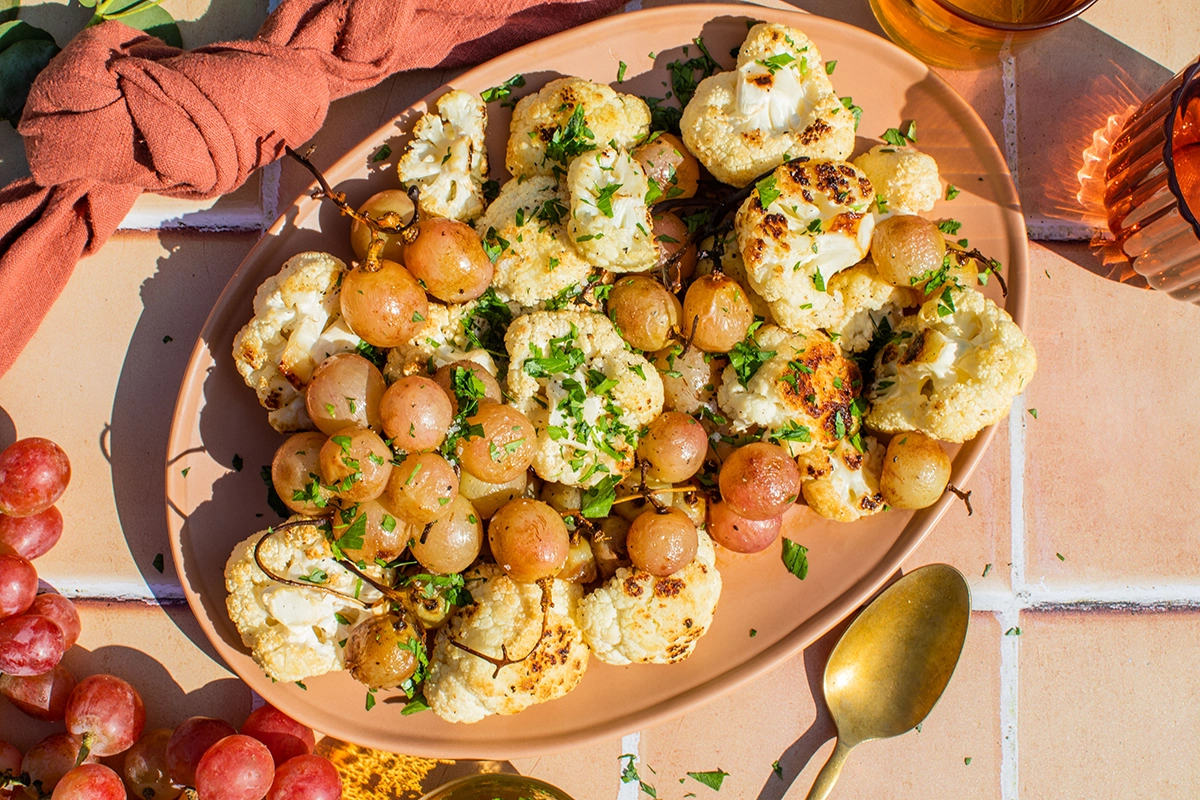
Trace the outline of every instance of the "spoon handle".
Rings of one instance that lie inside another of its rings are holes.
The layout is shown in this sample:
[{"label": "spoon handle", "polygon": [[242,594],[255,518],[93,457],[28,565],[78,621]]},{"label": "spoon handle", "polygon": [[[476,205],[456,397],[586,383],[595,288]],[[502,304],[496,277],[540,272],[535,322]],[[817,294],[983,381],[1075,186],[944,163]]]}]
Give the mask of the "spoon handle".
[{"label": "spoon handle", "polygon": [[833,789],[852,746],[846,744],[839,738],[835,749],[826,763],[819,773],[808,795],[806,800],[825,800]]}]

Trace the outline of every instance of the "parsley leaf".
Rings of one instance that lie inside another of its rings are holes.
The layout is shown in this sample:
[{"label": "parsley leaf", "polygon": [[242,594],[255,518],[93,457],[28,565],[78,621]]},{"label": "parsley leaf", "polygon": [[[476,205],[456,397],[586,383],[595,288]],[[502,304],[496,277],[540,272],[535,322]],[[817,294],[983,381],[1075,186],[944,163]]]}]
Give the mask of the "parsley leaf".
[{"label": "parsley leaf", "polygon": [[617,83],[623,83],[626,74],[627,66],[624,61],[619,61],[617,76]]},{"label": "parsley leaf", "polygon": [[785,566],[790,572],[802,581],[807,577],[808,571],[807,548],[788,538],[782,538],[782,559]]},{"label": "parsley leaf", "polygon": [[863,112],[863,108],[854,104],[852,96],[840,97],[841,105],[850,112],[854,118],[855,129],[857,132]]},{"label": "parsley leaf", "polygon": [[613,218],[614,214],[612,206],[612,200],[616,193],[624,184],[614,183],[601,187],[597,187],[595,204],[598,210],[607,217]]},{"label": "parsley leaf", "polygon": [[374,155],[372,158],[372,163],[376,163],[386,159],[391,156],[392,151],[389,145],[385,143]]},{"label": "parsley leaf", "polygon": [[776,178],[773,174],[756,182],[756,189],[759,195],[759,200],[761,207],[765,210],[781,195],[781,191],[776,188]]},{"label": "parsley leaf", "polygon": [[885,142],[898,147],[906,146],[908,143],[917,143],[916,132],[916,123],[914,119],[904,132],[896,128],[888,128],[881,137]]},{"label": "parsley leaf", "polygon": [[686,772],[688,776],[710,788],[716,791],[720,790],[725,777],[728,777],[729,773],[719,769],[714,771],[698,772]]},{"label": "parsley leaf", "polygon": [[761,350],[754,333],[762,325],[762,320],[757,320],[751,326],[745,339],[734,346],[729,353],[730,363],[734,368],[740,383],[744,386],[748,385],[749,380],[754,376],[764,363],[776,355],[776,351]]},{"label": "parsley leaf", "polygon": [[417,693],[401,710],[401,716],[407,716],[431,709],[422,693]]},{"label": "parsley leaf", "polygon": [[517,74],[501,84],[483,91],[480,96],[485,103],[490,103],[499,100],[505,100],[511,96],[513,89],[523,87],[527,84],[525,78],[522,74]]},{"label": "parsley leaf", "polygon": [[153,561],[153,566],[161,575],[164,571],[165,564],[164,560],[164,556],[162,553],[158,553],[155,557]]},{"label": "parsley leaf", "polygon": [[282,518],[290,516],[291,512],[279,496],[274,487],[270,465],[264,465],[260,471],[260,477],[268,489],[267,498],[268,505]]},{"label": "parsley leaf", "polygon": [[954,200],[962,191],[956,187],[952,184],[948,184],[947,186],[945,198],[948,201]]},{"label": "parsley leaf", "polygon": [[577,105],[565,125],[555,128],[550,139],[546,144],[545,156],[546,160],[559,162],[564,169],[576,157],[585,152],[596,149],[594,134],[586,124],[583,106]]},{"label": "parsley leaf", "polygon": [[600,518],[608,516],[616,498],[615,487],[621,480],[620,476],[614,475],[608,475],[601,479],[597,484],[584,490],[581,502],[581,515],[588,518]]},{"label": "parsley leaf", "polygon": [[937,228],[945,234],[952,235],[956,235],[959,231],[962,225],[961,222],[953,219],[949,219],[938,223]]}]

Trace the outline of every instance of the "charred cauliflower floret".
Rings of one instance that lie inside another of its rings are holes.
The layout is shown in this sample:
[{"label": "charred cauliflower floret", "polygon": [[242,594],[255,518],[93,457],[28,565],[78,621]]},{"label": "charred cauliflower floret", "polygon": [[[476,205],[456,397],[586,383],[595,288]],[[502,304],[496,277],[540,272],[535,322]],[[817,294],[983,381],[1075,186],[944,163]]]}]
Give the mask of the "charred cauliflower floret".
[{"label": "charred cauliflower floret", "polygon": [[861,261],[868,251],[875,222],[869,211],[874,195],[868,177],[848,163],[831,161],[792,161],[778,168],[771,176],[760,181],[738,211],[734,222],[749,284],[769,303],[776,323],[794,332],[834,325],[842,318],[840,298],[828,291],[828,283],[835,274]]},{"label": "charred cauliflower floret", "polygon": [[770,431],[771,435],[795,454],[818,446],[829,447],[856,431],[855,405],[861,382],[860,372],[854,363],[844,358],[839,348],[822,333],[791,334],[775,326],[767,325],[753,332],[747,341],[739,344],[723,374],[717,396],[719,407],[728,415],[733,432],[743,432],[757,425]]},{"label": "charred cauliflower floret", "polygon": [[419,204],[421,211],[429,215],[470,222],[483,212],[485,201],[482,188],[488,169],[485,139],[486,123],[486,109],[479,97],[460,90],[451,90],[437,101],[437,113],[425,113],[413,127],[413,137],[397,164],[399,179],[405,187],[420,186]]},{"label": "charred cauliflower floret", "polygon": [[389,350],[386,364],[382,371],[390,383],[410,375],[427,375],[438,368],[455,361],[468,360],[478,363],[495,376],[498,368],[491,354],[471,342],[466,328],[473,311],[481,301],[474,300],[466,304],[443,305],[431,301],[425,324],[407,344]]},{"label": "charred cauliflower floret", "polygon": [[707,534],[700,529],[697,555],[691,564],[668,577],[658,577],[634,568],[621,568],[601,587],[584,598],[581,604],[582,627],[585,639],[597,658],[607,663],[618,665],[641,663],[667,664],[682,661],[691,654],[711,623],[721,592],[721,577],[715,565],[715,549]]},{"label": "charred cauliflower floret", "polygon": [[941,186],[936,161],[930,156],[910,147],[896,147],[888,145],[878,145],[853,160],[853,164],[866,174],[874,188],[877,198],[872,210],[879,215],[902,214],[916,214],[930,211],[941,196]]},{"label": "charred cauliflower floret", "polygon": [[570,238],[584,258],[592,265],[616,272],[642,271],[654,266],[658,257],[658,247],[652,235],[653,222],[646,200],[649,184],[641,164],[626,151],[610,148],[587,153],[571,161],[567,179],[570,195],[570,216],[568,227]]},{"label": "charred cauliflower floret", "polygon": [[616,92],[609,87],[576,77],[564,77],[550,82],[537,93],[522,98],[514,107],[506,156],[506,166],[514,177],[565,174],[573,158],[584,152],[611,144],[622,149],[629,149],[648,135],[651,118],[649,108],[641,98]]},{"label": "charred cauliflower floret", "polygon": [[844,352],[857,353],[868,349],[883,319],[887,319],[889,327],[893,328],[899,323],[904,309],[918,306],[923,298],[920,291],[910,287],[895,287],[879,277],[872,262],[869,259],[834,276],[829,283],[829,291],[840,299],[843,310],[842,319],[829,330],[838,335],[837,342]]},{"label": "charred cauliflower floret", "polygon": [[567,230],[570,198],[556,179],[548,176],[534,176],[522,181],[511,180],[504,184],[497,198],[474,224],[483,241],[485,251],[493,258],[495,269],[492,287],[500,300],[515,304],[525,310],[537,308],[543,302],[576,288],[587,280],[591,267],[578,251]]},{"label": "charred cauliflower floret", "polygon": [[[769,303],[751,287],[746,271],[746,267],[739,248],[736,234],[732,231],[721,235],[721,271],[740,285],[746,293],[746,297],[755,316],[761,318],[767,323],[774,322]],[[696,269],[697,275],[710,274],[713,270],[713,260],[707,257],[699,259]],[[711,237],[699,242],[699,252],[710,253],[714,250],[714,239]]]},{"label": "charred cauliflower floret", "polygon": [[249,387],[256,389],[261,405],[270,410],[269,422],[279,433],[311,429],[313,425],[306,411],[303,391],[318,364],[328,356],[354,350],[361,341],[341,319],[339,290],[346,265],[338,258],[323,252],[304,252],[290,258],[277,275],[268,278],[258,289],[253,302],[254,316],[237,334],[233,343],[233,355],[238,370]]},{"label": "charred cauliflower floret", "polygon": [[601,314],[575,311],[538,311],[514,320],[504,339],[510,358],[508,386],[512,404],[529,418],[538,433],[533,468],[545,480],[576,486],[593,486],[609,475],[622,475],[632,469],[640,431],[662,412],[664,399],[662,383],[657,371],[645,358],[630,351],[609,319]]},{"label": "charred cauliflower floret", "polygon": [[[538,584],[518,584],[506,576],[499,567],[490,564],[481,566],[465,577],[474,602],[457,613],[437,635],[423,692],[432,710],[440,717],[451,722],[476,722],[491,714],[513,715],[535,704],[563,697],[577,685],[586,670],[589,654],[577,621],[582,587],[578,584],[556,579],[552,583],[552,602],[545,621],[541,607],[542,591]],[[452,640],[495,659],[529,657],[495,671],[495,665],[452,644]],[[542,639],[544,621],[547,633]]]},{"label": "charred cauliflower floret", "polygon": [[850,157],[855,141],[855,119],[836,96],[819,52],[804,33],[783,25],[762,23],[752,28],[740,49],[736,69],[703,79],[683,112],[681,128],[685,144],[719,181],[741,187],[793,156],[838,160]]},{"label": "charred cauliflower floret", "polygon": [[865,421],[874,429],[888,433],[916,430],[946,442],[965,442],[1007,415],[1013,398],[1023,391],[1036,370],[1036,354],[1031,343],[1003,309],[974,289],[946,286],[943,291],[929,297],[915,316],[903,319],[890,342],[877,355],[875,380],[868,394],[871,405]]},{"label": "charred cauliflower floret", "polygon": [[841,440],[830,450],[816,448],[800,455],[798,461],[802,479],[802,493],[810,508],[820,516],[840,522],[850,522],[879,512],[885,507],[880,485],[885,448],[872,437],[863,437],[864,452],[860,452],[849,440]]},{"label": "charred cauliflower floret", "polygon": [[[275,574],[293,581],[312,581],[314,588],[299,587],[274,581],[255,563],[254,548],[267,531],[256,534],[235,547],[225,568],[226,606],[230,617],[254,659],[268,676],[278,681],[297,681],[343,668],[343,652],[339,642],[345,640],[353,624],[371,614],[352,601],[344,601],[317,585],[353,598],[359,579],[336,562],[324,532],[314,524],[289,528],[272,535],[259,550],[263,564]],[[365,585],[358,596],[368,602],[381,598],[379,593]]]}]

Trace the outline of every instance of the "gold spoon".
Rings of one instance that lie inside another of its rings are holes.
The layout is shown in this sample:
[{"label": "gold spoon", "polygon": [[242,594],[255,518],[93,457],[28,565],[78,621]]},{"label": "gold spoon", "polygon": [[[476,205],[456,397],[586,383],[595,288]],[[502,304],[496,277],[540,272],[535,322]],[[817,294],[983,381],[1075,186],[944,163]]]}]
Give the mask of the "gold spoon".
[{"label": "gold spoon", "polygon": [[970,590],[961,572],[945,564],[931,564],[905,575],[871,602],[850,625],[832,651],[824,675],[824,697],[838,732],[836,748],[816,778],[806,800],[824,800],[830,793],[852,748],[865,741],[892,737],[908,731],[924,720],[941,696],[962,653],[970,612]]}]

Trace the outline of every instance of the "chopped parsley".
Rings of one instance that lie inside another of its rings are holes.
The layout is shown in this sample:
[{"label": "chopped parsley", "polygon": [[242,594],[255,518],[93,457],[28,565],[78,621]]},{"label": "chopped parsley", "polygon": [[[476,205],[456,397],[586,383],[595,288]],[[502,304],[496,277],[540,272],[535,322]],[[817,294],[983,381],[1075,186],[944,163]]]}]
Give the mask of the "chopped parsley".
[{"label": "chopped parsley", "polygon": [[917,143],[917,138],[916,123],[914,119],[909,124],[906,130],[902,131],[897,128],[890,128],[885,131],[880,138],[886,142],[897,147],[905,146],[910,143]]},{"label": "chopped parsley", "polygon": [[957,235],[962,225],[961,222],[953,219],[949,219],[938,223],[937,228],[946,235]]},{"label": "chopped parsley", "polygon": [[818,267],[812,277],[812,281],[816,289],[821,292],[825,292],[826,288],[825,281]]},{"label": "chopped parsley", "polygon": [[774,174],[773,174],[756,182],[756,190],[758,191],[760,204],[764,211],[781,195],[781,191],[776,188],[776,179]]},{"label": "chopped parsley", "polygon": [[617,83],[623,83],[625,76],[627,68],[627,64],[623,61],[619,61],[619,64],[617,74]]},{"label": "chopped parsley", "polygon": [[390,157],[392,153],[392,151],[389,145],[385,143],[374,155],[372,158],[372,163],[377,163]]},{"label": "chopped parsley", "polygon": [[787,570],[802,581],[807,577],[808,571],[807,548],[786,537],[782,541],[782,560]]},{"label": "chopped parsley", "polygon": [[387,357],[387,353],[385,349],[378,348],[364,341],[360,341],[356,348],[357,353],[373,363],[377,367],[382,368],[386,363]]},{"label": "chopped parsley", "polygon": [[1028,412],[1034,419],[1038,419],[1038,412],[1036,408],[1029,408]]},{"label": "chopped parsley", "polygon": [[483,91],[480,96],[485,103],[490,103],[499,100],[507,100],[511,96],[513,89],[524,87],[526,83],[525,77],[521,74],[517,74],[501,84]]},{"label": "chopped parsley", "polygon": [[855,129],[857,132],[863,112],[862,108],[854,103],[852,96],[840,97],[841,105],[853,115]]},{"label": "chopped parsley", "polygon": [[595,204],[598,210],[607,217],[613,218],[614,214],[612,206],[612,200],[616,193],[624,185],[619,183],[615,183],[600,187],[596,187],[594,191],[596,197]]},{"label": "chopped parsley", "polygon": [[601,518],[609,515],[612,505],[616,498],[615,493],[615,487],[621,481],[621,477],[617,475],[607,475],[595,485],[584,490],[581,502],[581,515],[588,518]]},{"label": "chopped parsley", "polygon": [[583,153],[596,149],[594,133],[587,126],[582,105],[577,105],[565,125],[557,127],[553,132],[550,141],[546,142],[545,160],[559,162],[561,167],[555,166],[556,174],[563,172],[573,159]]},{"label": "chopped parsley", "polygon": [[158,553],[153,560],[153,566],[161,575],[164,571],[165,562],[163,553]]},{"label": "chopped parsley", "polygon": [[755,334],[757,330],[762,324],[762,319],[756,319],[750,327],[744,340],[735,344],[729,353],[730,363],[734,368],[740,383],[744,386],[748,385],[749,380],[754,376],[764,363],[776,355],[776,351],[762,350],[758,344]]},{"label": "chopped parsley", "polygon": [[[763,59],[756,60],[757,64],[767,69],[769,73],[773,75],[780,69],[786,67],[796,61],[795,57],[787,53],[782,53]],[[802,75],[805,70],[801,69]]]},{"label": "chopped parsley", "polygon": [[422,693],[417,693],[401,710],[401,716],[407,716],[431,709]]},{"label": "chopped parsley", "polygon": [[948,201],[954,200],[962,191],[956,187],[952,184],[948,184],[947,186],[945,198]]},{"label": "chopped parsley", "polygon": [[833,75],[836,68],[837,60],[831,60],[826,63],[825,67],[825,71],[827,75]]},{"label": "chopped parsley", "polygon": [[714,771],[700,772],[687,772],[688,777],[690,777],[715,791],[720,791],[724,778],[728,777],[729,773],[719,769]]}]

